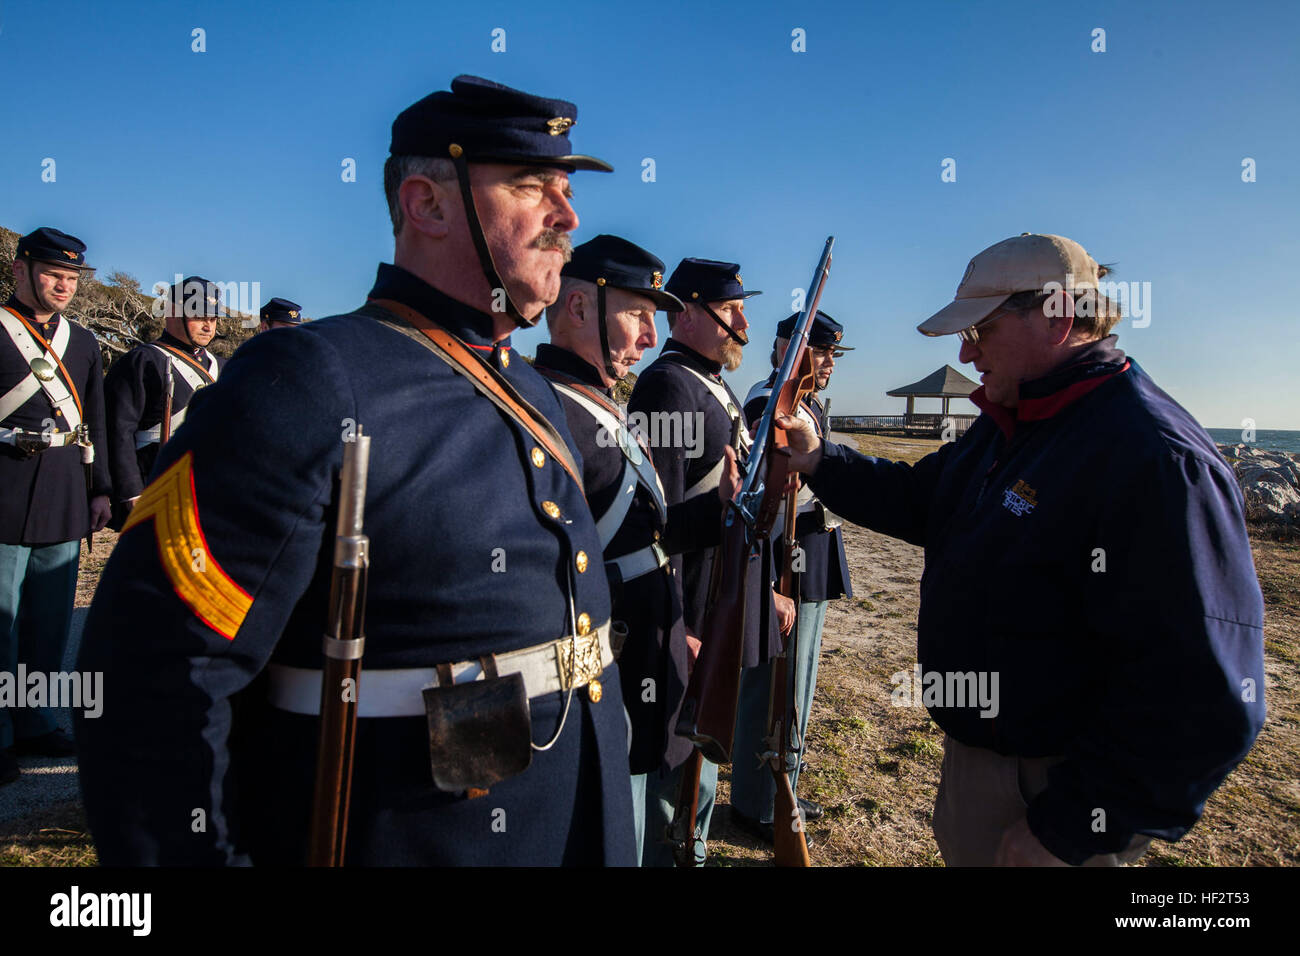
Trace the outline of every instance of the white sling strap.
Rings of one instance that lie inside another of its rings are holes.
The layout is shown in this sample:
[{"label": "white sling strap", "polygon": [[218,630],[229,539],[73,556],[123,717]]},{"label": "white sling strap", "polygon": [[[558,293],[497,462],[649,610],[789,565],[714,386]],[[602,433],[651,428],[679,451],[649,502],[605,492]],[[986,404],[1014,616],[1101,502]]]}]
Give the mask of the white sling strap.
[{"label": "white sling strap", "polygon": [[[740,419],[741,425],[739,432],[742,461],[751,447],[751,439],[742,415],[742,410],[737,407],[735,399],[724,385],[695,369],[683,364],[682,368],[694,376],[705,385],[733,421]],[[684,492],[684,500],[718,487],[726,462],[725,454],[705,475]]]},{"label": "white sling strap", "polygon": [[639,483],[647,489],[661,515],[666,519],[667,512],[662,484],[649,458],[641,449],[623,421],[598,402],[583,394],[581,390],[560,382],[553,382],[554,386],[561,390],[591,415],[612,439],[616,440],[623,455],[624,464],[617,496],[596,523],[603,550],[609,544],[625,519]]},{"label": "white sling strap", "polygon": [[[211,383],[203,378],[202,374],[191,365],[169,350],[156,344],[152,346],[171,363],[175,371],[179,373],[191,387],[194,392]],[[217,359],[205,350],[203,354],[207,357],[208,373],[213,382],[217,377]]]},{"label": "white sling strap", "polygon": [[29,366],[36,359],[46,359],[57,370],[49,381],[42,381],[32,372],[0,398],[0,421],[5,420],[42,388],[52,405],[62,411],[66,431],[74,431],[81,423],[81,416],[77,408],[76,400],[62,379],[57,368],[58,362],[52,360],[53,355],[62,360],[71,336],[70,320],[65,317],[60,321],[52,342],[47,346],[38,343],[22,322],[6,309],[0,309],[0,323]]},{"label": "white sling strap", "polygon": [[[180,374],[195,392],[209,384],[196,369],[166,348],[153,344],[154,348],[164,356],[176,373]],[[161,422],[149,428],[136,431],[134,436],[137,451],[150,444],[161,441]],[[174,413],[171,418],[170,434],[174,434],[185,420],[188,404]],[[216,358],[204,350],[207,359],[209,375],[215,380],[218,373],[218,364]]]}]

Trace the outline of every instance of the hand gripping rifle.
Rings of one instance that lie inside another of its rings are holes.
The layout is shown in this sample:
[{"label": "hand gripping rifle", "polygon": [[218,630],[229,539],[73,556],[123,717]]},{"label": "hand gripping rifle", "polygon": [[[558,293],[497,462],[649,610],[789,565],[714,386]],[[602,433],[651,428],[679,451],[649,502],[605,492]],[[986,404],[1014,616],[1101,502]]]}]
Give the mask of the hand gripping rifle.
[{"label": "hand gripping rifle", "polygon": [[308,866],[342,866],[345,851],[355,737],[358,687],[364,643],[364,610],[369,559],[369,538],[362,533],[370,443],[359,424],[353,440],[345,443],[341,476],[336,539],[329,602],[328,630],[322,641],[325,660],[322,684],[321,718],[310,830]]},{"label": "hand gripping rifle", "polygon": [[[829,270],[834,237],[827,239],[801,312],[754,437],[741,490],[723,509],[721,542],[715,556],[708,603],[701,635],[701,650],[688,685],[675,732],[690,738],[697,748],[684,768],[675,817],[667,832],[678,865],[692,865],[700,761],[705,758],[719,764],[731,762],[745,630],[745,584],[749,565],[759,559],[760,541],[770,532],[783,499],[794,498],[784,431],[775,424],[776,415],[795,415],[803,393],[812,389],[813,381],[807,341]],[[784,769],[782,752],[778,778],[776,844],[778,863],[797,862],[786,855],[802,846],[802,856],[807,866],[807,850],[803,832],[788,825],[797,809]],[[794,513],[793,499],[787,504],[787,514]]]}]

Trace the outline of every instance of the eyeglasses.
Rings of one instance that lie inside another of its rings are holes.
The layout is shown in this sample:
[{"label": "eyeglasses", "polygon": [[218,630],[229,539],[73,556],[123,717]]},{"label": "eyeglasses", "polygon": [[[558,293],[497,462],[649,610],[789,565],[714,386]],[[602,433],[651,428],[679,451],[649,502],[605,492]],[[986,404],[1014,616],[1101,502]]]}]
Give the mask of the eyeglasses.
[{"label": "eyeglasses", "polygon": [[1000,306],[994,313],[977,323],[957,333],[962,343],[977,344],[980,339],[979,329],[990,325],[1005,313],[1011,311]]}]

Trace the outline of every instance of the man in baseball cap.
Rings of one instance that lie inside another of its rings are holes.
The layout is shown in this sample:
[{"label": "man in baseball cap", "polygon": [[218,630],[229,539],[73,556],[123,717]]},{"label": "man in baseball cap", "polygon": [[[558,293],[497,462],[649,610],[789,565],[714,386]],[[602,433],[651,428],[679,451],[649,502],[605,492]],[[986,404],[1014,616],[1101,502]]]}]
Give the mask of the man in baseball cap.
[{"label": "man in baseball cap", "polygon": [[1203,428],[1116,346],[1116,313],[1099,288],[1106,271],[1075,241],[1058,236],[1025,234],[993,245],[971,260],[953,301],[920,325],[923,334],[960,336],[960,360],[973,364],[984,382],[970,397],[983,413],[964,435],[913,465],[884,461],[819,439],[809,425],[793,418],[779,420],[797,451],[792,460],[819,498],[844,518],[926,548],[926,573],[921,586],[917,667],[892,677],[894,701],[923,703],[946,733],[943,769],[933,820],[936,840],[948,865],[1115,865],[1139,858],[1153,837],[1176,841],[1197,821],[1209,796],[1248,752],[1263,723],[1262,601],[1244,522],[1242,495],[1228,466]]}]

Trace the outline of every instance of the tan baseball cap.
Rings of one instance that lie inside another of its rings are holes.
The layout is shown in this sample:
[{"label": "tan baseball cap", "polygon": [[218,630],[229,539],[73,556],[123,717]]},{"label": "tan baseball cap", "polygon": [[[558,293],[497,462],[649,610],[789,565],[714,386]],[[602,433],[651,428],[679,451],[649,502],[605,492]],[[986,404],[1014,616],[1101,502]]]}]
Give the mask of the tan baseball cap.
[{"label": "tan baseball cap", "polygon": [[917,330],[931,336],[954,334],[975,324],[990,315],[1013,294],[1026,291],[1044,292],[1048,283],[1058,283],[1061,288],[1096,289],[1098,284],[1098,263],[1076,242],[1062,236],[1025,233],[1019,236],[1003,240],[983,250],[970,261],[952,302],[920,324]]}]

